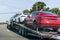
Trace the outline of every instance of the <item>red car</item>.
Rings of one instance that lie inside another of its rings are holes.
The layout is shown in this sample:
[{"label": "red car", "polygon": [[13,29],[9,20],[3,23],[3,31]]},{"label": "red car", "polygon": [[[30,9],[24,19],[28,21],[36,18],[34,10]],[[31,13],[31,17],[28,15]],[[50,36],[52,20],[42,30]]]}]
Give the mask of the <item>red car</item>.
[{"label": "red car", "polygon": [[[59,17],[55,14],[51,12],[41,11],[36,11],[32,12],[32,14],[30,15],[30,19],[33,20],[29,22],[31,23],[33,23],[35,29],[36,28],[38,27],[39,28],[51,28],[58,29],[60,26],[60,20],[58,19]],[[28,22],[29,21],[25,20],[26,21]],[[26,24],[28,24],[27,22]],[[27,18],[28,18],[28,17],[27,16]]]}]

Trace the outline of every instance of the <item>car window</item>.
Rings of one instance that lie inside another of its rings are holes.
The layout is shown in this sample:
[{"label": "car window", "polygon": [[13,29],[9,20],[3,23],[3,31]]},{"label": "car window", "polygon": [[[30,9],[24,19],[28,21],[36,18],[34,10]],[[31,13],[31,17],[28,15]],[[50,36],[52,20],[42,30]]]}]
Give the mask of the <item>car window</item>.
[{"label": "car window", "polygon": [[37,16],[39,14],[37,12],[33,12],[32,15],[33,16]]}]

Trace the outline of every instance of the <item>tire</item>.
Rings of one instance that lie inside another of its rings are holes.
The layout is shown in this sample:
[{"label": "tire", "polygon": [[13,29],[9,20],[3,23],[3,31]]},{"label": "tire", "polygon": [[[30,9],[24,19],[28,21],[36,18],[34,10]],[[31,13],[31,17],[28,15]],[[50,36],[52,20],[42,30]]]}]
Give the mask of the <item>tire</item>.
[{"label": "tire", "polygon": [[37,22],[35,20],[33,23],[34,30],[37,30]]},{"label": "tire", "polygon": [[7,28],[11,30],[15,29],[10,25],[8,25]]},{"label": "tire", "polygon": [[24,29],[24,36],[27,37],[28,35],[28,30],[26,29]]},{"label": "tire", "polygon": [[22,31],[21,26],[18,30],[18,33],[21,34],[22,34]]},{"label": "tire", "polygon": [[10,29],[11,29],[10,25],[7,25],[7,28]]},{"label": "tire", "polygon": [[20,27],[19,30],[19,34],[23,36],[24,36],[24,29]]},{"label": "tire", "polygon": [[24,36],[24,28],[22,28],[21,33],[22,36]]},{"label": "tire", "polygon": [[11,26],[13,26],[13,22],[11,22]]},{"label": "tire", "polygon": [[26,33],[28,33],[26,29],[22,28],[19,29],[19,34],[23,36],[27,37],[28,34]]},{"label": "tire", "polygon": [[25,19],[23,23],[26,27],[27,25],[26,20]]},{"label": "tire", "polygon": [[20,18],[18,18],[19,22],[20,24]]},{"label": "tire", "polygon": [[21,35],[27,37],[28,35],[28,31],[26,29],[22,28],[22,32]]}]

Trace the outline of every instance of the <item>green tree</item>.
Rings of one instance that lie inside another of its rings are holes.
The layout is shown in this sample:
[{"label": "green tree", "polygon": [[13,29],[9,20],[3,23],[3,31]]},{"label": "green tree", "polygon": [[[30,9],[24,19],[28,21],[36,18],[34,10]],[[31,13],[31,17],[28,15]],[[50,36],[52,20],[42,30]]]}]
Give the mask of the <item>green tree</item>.
[{"label": "green tree", "polygon": [[57,13],[57,15],[60,15],[60,9]]},{"label": "green tree", "polygon": [[31,12],[27,9],[23,10],[23,13],[29,13]]},{"label": "green tree", "polygon": [[60,12],[59,8],[52,8],[50,11],[57,14],[60,14]]},{"label": "green tree", "polygon": [[46,8],[41,9],[44,11],[50,11],[50,8],[48,7]]},{"label": "green tree", "polygon": [[21,15],[17,13],[13,16],[16,17],[19,15]]},{"label": "green tree", "polygon": [[39,11],[45,7],[43,6],[45,6],[47,5],[43,2],[39,2],[41,1],[37,2],[34,4],[33,5],[32,10],[31,8],[30,12],[36,11]]}]

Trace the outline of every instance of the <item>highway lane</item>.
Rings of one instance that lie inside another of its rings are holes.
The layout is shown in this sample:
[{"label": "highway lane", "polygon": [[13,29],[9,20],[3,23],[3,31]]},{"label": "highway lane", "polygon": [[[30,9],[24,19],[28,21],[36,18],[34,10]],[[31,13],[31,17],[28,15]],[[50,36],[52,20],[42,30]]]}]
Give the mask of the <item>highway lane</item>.
[{"label": "highway lane", "polygon": [[13,32],[12,31],[7,29],[7,24],[0,24],[0,40],[28,40],[28,38],[26,38]]}]

